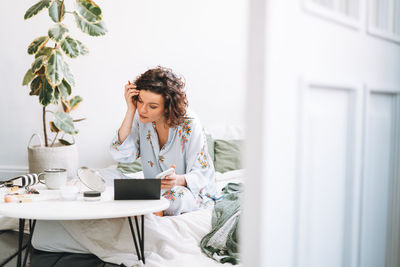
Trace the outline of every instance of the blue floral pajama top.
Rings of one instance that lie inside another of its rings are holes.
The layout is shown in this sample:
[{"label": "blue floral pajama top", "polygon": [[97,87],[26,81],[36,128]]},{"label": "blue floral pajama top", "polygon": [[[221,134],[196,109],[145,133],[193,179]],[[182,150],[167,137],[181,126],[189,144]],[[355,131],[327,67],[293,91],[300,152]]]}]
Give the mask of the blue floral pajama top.
[{"label": "blue floral pajama top", "polygon": [[141,158],[143,172],[145,178],[154,178],[159,173],[168,169],[175,163],[175,168],[176,174],[184,175],[187,183],[187,188],[191,191],[199,206],[208,206],[216,194],[215,173],[213,163],[209,156],[207,145],[206,137],[199,119],[193,113],[188,111],[186,115],[187,118],[183,124],[174,128],[169,128],[169,133],[168,140],[162,148],[159,147],[158,137],[154,123],[145,123],[140,122],[138,113],[135,114],[131,133],[122,144],[119,142],[118,131],[114,137],[110,149],[111,155],[115,161],[126,163],[134,162],[136,159]]}]

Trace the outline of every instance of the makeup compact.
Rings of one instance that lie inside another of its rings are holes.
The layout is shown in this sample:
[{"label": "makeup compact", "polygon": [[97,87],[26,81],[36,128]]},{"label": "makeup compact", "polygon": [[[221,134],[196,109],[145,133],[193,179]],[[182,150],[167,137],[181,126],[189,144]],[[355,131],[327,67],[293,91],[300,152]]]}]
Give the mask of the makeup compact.
[{"label": "makeup compact", "polygon": [[83,199],[86,201],[97,201],[101,200],[101,192],[97,191],[85,191],[83,194]]}]

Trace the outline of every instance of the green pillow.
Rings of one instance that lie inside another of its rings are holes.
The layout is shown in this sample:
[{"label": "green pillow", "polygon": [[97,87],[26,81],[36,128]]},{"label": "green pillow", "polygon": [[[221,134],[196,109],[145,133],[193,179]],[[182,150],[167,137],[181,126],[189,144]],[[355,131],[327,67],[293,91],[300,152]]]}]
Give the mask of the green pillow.
[{"label": "green pillow", "polygon": [[214,141],[211,135],[210,134],[206,134],[207,142],[207,144],[209,155],[213,162],[215,161],[214,145]]},{"label": "green pillow", "polygon": [[135,173],[143,170],[142,169],[141,159],[140,158],[135,161],[131,163],[124,163],[118,162],[118,164],[117,169],[123,173]]},{"label": "green pillow", "polygon": [[241,158],[241,153],[243,141],[241,140],[223,140],[217,139],[214,144],[215,160],[214,162],[215,170],[222,173],[233,170],[242,169]]}]

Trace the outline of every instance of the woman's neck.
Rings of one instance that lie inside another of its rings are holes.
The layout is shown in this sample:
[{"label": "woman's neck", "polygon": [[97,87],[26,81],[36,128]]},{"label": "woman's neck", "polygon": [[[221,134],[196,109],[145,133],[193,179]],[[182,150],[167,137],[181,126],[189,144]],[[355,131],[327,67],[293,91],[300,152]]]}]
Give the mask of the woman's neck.
[{"label": "woman's neck", "polygon": [[168,124],[167,124],[165,120],[160,121],[162,120],[158,121],[153,122],[155,123],[155,127],[157,131],[157,132],[161,132],[159,131],[163,132],[167,130],[169,130]]},{"label": "woman's neck", "polygon": [[168,140],[169,136],[169,128],[166,122],[155,122],[155,130],[157,134],[158,138],[159,146],[161,150],[165,144]]}]

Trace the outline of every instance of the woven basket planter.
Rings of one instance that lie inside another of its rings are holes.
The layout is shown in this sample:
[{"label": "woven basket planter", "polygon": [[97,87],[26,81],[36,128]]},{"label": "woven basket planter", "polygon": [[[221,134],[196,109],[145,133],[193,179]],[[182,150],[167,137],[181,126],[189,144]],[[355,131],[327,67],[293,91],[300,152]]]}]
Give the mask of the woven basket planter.
[{"label": "woven basket planter", "polygon": [[[28,148],[29,173],[38,173],[43,172],[44,169],[57,168],[62,168],[67,169],[67,176],[70,178],[76,177],[77,173],[78,165],[78,154],[77,147],[75,143],[67,146],[59,144],[56,144],[52,147],[45,147],[39,135],[33,134],[29,142]],[[40,145],[31,145],[32,140],[36,135],[40,141]]]}]

